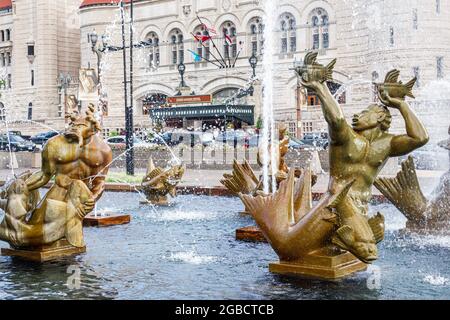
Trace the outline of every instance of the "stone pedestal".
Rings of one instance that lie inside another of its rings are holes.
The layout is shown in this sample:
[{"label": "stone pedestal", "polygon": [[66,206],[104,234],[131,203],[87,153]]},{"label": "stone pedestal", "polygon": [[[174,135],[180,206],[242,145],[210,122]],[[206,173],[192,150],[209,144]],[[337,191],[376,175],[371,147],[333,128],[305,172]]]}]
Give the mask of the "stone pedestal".
[{"label": "stone pedestal", "polygon": [[285,262],[281,261],[277,263],[270,263],[269,268],[270,272],[283,275],[307,278],[313,278],[325,280],[338,280],[357,272],[367,270],[367,265],[359,260],[349,252],[343,252],[337,249],[331,248],[326,248],[322,250],[305,257],[302,261],[294,262]]},{"label": "stone pedestal", "polygon": [[258,242],[267,242],[266,238],[265,238],[260,229],[256,226],[249,226],[251,227],[246,227],[239,229],[236,230],[236,239],[241,241]]},{"label": "stone pedestal", "polygon": [[95,216],[94,214],[88,214],[83,220],[83,226],[86,227],[104,227],[120,225],[126,224],[130,223],[131,219],[131,216],[127,214],[105,214],[100,216],[100,215]]},{"label": "stone pedestal", "polygon": [[19,248],[1,248],[1,256],[8,256],[21,259],[38,262],[43,262],[80,254],[86,252],[86,246],[80,248],[70,245],[66,239],[62,239],[50,245],[41,246],[37,247]]},{"label": "stone pedestal", "polygon": [[152,199],[144,200],[140,201],[140,204],[143,205],[150,205],[166,207],[170,205],[169,202],[167,195],[166,197],[161,197]]}]

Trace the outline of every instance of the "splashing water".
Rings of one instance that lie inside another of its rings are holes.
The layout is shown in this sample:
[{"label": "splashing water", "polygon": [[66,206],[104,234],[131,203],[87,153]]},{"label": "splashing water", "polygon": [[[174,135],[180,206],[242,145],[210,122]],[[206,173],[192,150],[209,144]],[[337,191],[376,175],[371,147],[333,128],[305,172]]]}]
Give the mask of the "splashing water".
[{"label": "splashing water", "polygon": [[445,286],[449,284],[450,284],[450,280],[446,278],[439,275],[426,275],[423,280],[425,282],[435,286]]},{"label": "splashing water", "polygon": [[[269,171],[272,172],[272,191],[275,192],[276,188],[276,180],[274,176],[277,171],[275,157],[275,128],[273,106],[273,84],[274,72],[273,74],[274,63],[273,59],[275,52],[275,43],[274,34],[276,17],[274,16],[276,11],[275,0],[265,0],[264,5],[265,17],[263,63],[263,82],[264,92],[262,113],[263,121],[263,129],[262,144],[261,144],[263,152],[262,156],[263,168],[263,184],[265,194],[269,193],[270,188],[269,181]],[[270,147],[270,152],[269,149],[269,140],[271,140]],[[270,171],[269,168],[269,162],[271,166]]]},{"label": "splashing water", "polygon": [[181,252],[173,254],[172,252],[170,259],[174,261],[181,261],[190,264],[198,265],[205,264],[213,262],[214,262],[218,259],[216,257],[199,255],[193,251],[188,251],[190,252]]}]

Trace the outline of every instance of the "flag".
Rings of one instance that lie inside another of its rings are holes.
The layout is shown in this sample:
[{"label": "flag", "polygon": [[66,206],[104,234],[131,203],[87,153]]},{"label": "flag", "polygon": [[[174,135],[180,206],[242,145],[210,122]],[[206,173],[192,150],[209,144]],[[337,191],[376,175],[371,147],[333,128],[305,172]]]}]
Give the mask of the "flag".
[{"label": "flag", "polygon": [[224,34],[226,42],[230,45],[234,42],[232,40],[231,37],[226,34]]},{"label": "flag", "polygon": [[194,35],[194,38],[198,41],[205,42],[211,40],[211,36],[203,35]]},{"label": "flag", "polygon": [[217,31],[215,29],[211,28],[210,28],[205,24],[203,24],[202,27],[210,34],[217,35]]},{"label": "flag", "polygon": [[195,63],[196,62],[200,62],[202,59],[202,57],[198,54],[192,51],[193,50],[189,50],[187,51],[191,52],[194,58]]}]

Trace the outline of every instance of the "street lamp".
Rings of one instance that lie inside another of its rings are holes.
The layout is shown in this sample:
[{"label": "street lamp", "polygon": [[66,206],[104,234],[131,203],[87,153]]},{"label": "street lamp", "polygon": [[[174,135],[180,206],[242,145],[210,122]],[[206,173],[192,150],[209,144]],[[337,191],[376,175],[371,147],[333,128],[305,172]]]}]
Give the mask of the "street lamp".
[{"label": "street lamp", "polygon": [[256,58],[255,54],[251,54],[253,55],[249,58],[250,67],[251,66],[253,70],[253,77],[256,77],[256,69],[255,71],[258,61],[257,56]]},{"label": "street lamp", "polygon": [[66,116],[68,112],[67,107],[67,89],[70,85],[72,83],[73,79],[70,73],[64,74],[66,73],[61,72],[58,79],[59,85],[63,90],[64,94],[64,116],[66,123],[67,121],[67,120]]},{"label": "street lamp", "polygon": [[92,51],[96,54],[97,58],[97,73],[99,84],[101,80],[100,69],[100,67],[102,55],[104,51],[106,41],[104,36],[102,36],[103,46],[103,48],[99,48],[98,44],[97,46],[98,40],[98,36],[95,30],[89,35],[89,38],[91,43],[91,47]]},{"label": "street lamp", "polygon": [[180,62],[179,66],[178,64],[178,71],[180,75],[181,79],[180,88],[182,88],[186,87],[186,85],[184,79],[184,74],[186,70],[186,67],[183,62]]}]

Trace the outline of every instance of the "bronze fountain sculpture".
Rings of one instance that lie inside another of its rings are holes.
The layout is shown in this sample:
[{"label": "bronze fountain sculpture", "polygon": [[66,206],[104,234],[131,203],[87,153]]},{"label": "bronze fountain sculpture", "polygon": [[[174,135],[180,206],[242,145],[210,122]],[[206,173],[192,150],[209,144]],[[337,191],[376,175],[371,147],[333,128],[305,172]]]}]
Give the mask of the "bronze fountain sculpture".
[{"label": "bronze fountain sculpture", "polygon": [[143,204],[151,204],[161,206],[165,206],[169,205],[168,196],[175,197],[177,193],[176,187],[180,183],[185,171],[185,167],[182,165],[175,165],[166,169],[160,167],[156,167],[151,157],[150,159],[147,168],[146,174],[141,184],[141,189],[148,200],[140,202]]},{"label": "bronze fountain sculpture", "polygon": [[[42,151],[42,169],[34,174],[25,173],[6,183],[1,192],[0,206],[5,212],[5,216],[0,225],[0,239],[9,243],[11,248],[2,250],[3,255],[13,256],[38,261],[44,261],[67,255],[82,253],[86,250],[83,238],[82,226],[84,217],[94,209],[95,204],[103,194],[105,185],[105,178],[112,159],[112,152],[110,148],[97,133],[102,130],[94,115],[94,106],[90,104],[85,116],[71,115],[68,129],[62,134],[49,140]],[[39,189],[48,183],[54,177],[54,184],[42,199],[40,199]]]},{"label": "bronze fountain sculpture", "polygon": [[[373,183],[389,157],[404,155],[426,144],[429,138],[426,130],[404,99],[410,92],[410,83],[404,85],[397,81],[399,71],[394,71],[389,74],[385,83],[378,86],[381,104],[373,104],[359,114],[354,115],[351,125],[347,123],[341,108],[331,93],[326,83],[331,78],[335,61],[324,67],[316,62],[317,53],[310,52],[305,56],[304,65],[296,69],[302,85],[315,92],[320,100],[323,113],[329,128],[330,144],[330,180],[327,192],[315,207],[304,206],[302,210],[299,209],[303,197],[294,195],[304,194],[309,187],[301,177],[296,184],[292,169],[287,181],[282,182],[279,190],[271,196],[260,195],[256,196],[240,194],[241,198],[268,240],[280,258],[280,262],[269,265],[271,272],[331,279],[341,278],[365,269],[367,264],[377,259],[378,255],[376,244],[384,239],[384,217],[379,213],[372,218],[368,217],[368,205],[372,195],[371,191]],[[393,135],[388,133],[391,121],[391,115],[388,107],[398,109],[404,118],[406,126],[406,135]]]},{"label": "bronze fountain sculpture", "polygon": [[[220,182],[234,195],[244,194],[251,195],[261,194],[263,191],[263,177],[261,176],[258,178],[248,162],[244,160],[243,164],[240,164],[234,159],[232,174],[223,174],[223,178]],[[275,174],[269,173],[269,181],[275,177],[277,186],[287,178],[289,169],[285,161],[285,157],[288,152],[289,140],[287,133],[287,127],[281,124],[278,131],[278,137],[275,148],[275,154],[273,158],[276,163],[277,172]],[[236,240],[259,242],[265,242],[267,241],[259,228],[255,226],[240,228],[236,230]],[[263,153],[262,146],[258,148],[257,161],[259,166],[263,167],[262,155]],[[248,207],[241,213],[246,215],[250,214]],[[296,170],[296,176],[299,177],[302,170]],[[314,184],[318,177],[314,176]],[[272,149],[269,144],[268,149]],[[272,158],[269,151],[269,157]],[[268,167],[271,168],[270,162]]]},{"label": "bronze fountain sculpture", "polygon": [[[407,219],[406,230],[421,233],[450,233],[450,168],[441,178],[438,186],[433,193],[432,199],[428,200],[424,196],[419,184],[414,164],[413,158],[409,157],[406,161],[402,163],[402,169],[395,178],[380,178],[375,181],[375,185],[381,193],[401,211]],[[442,142],[438,145],[448,150],[450,156],[450,138]]]},{"label": "bronze fountain sculpture", "polygon": [[[231,174],[224,174],[222,180],[220,180],[221,184],[225,186],[232,194],[237,195],[240,193],[244,194],[255,195],[263,190],[263,177],[261,176],[258,178],[248,161],[244,160],[243,164],[239,164],[235,159],[233,165],[233,170]],[[286,163],[285,157],[289,149],[289,138],[287,134],[287,127],[284,125],[280,125],[278,132],[278,141],[276,141],[275,154],[273,158],[276,163],[277,172],[275,174],[269,173],[269,178],[270,180],[274,175],[278,186],[282,180],[287,179],[289,168]],[[258,150],[257,158],[257,162],[260,167],[263,167],[262,157],[263,151],[261,145]],[[297,177],[300,176],[300,170],[296,170]],[[271,151],[270,143],[268,147]],[[272,158],[270,153],[268,158]],[[271,168],[270,162],[268,167]],[[247,209],[244,213],[248,213]]]}]

